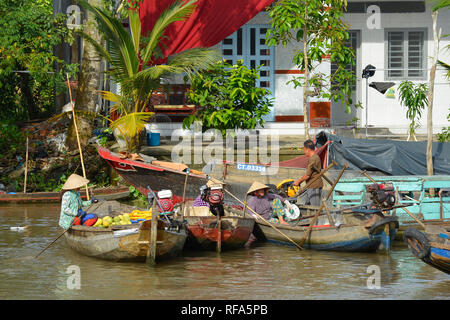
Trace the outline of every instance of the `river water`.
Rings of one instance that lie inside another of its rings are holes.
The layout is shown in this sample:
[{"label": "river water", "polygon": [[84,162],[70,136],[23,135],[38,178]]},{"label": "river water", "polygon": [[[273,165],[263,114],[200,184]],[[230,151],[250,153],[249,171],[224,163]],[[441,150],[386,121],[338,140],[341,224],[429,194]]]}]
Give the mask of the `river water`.
[{"label": "river water", "polygon": [[[427,265],[414,257],[402,242],[396,242],[390,255],[373,253],[344,253],[309,251],[299,251],[292,247],[263,243],[250,248],[217,254],[213,252],[185,252],[182,257],[151,267],[143,263],[116,263],[83,256],[68,248],[63,236],[37,259],[32,258],[63,232],[58,226],[59,204],[33,204],[0,206],[0,299],[127,299],[226,299],[275,299],[279,300],[300,299],[450,299],[450,276]],[[80,270],[80,289],[71,288],[72,270]],[[29,225],[24,232],[11,231],[9,227]],[[374,280],[379,273],[380,283]]]}]

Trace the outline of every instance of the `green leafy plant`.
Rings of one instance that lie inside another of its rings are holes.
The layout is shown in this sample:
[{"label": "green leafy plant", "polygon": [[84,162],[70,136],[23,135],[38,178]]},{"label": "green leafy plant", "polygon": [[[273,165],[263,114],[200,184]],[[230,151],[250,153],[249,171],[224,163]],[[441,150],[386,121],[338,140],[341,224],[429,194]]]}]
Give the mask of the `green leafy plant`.
[{"label": "green leafy plant", "polygon": [[399,97],[401,104],[407,108],[406,117],[410,120],[409,131],[409,136],[416,140],[415,131],[421,125],[417,122],[421,118],[422,112],[428,104],[428,97],[427,99],[428,88],[427,84],[423,83],[415,84],[408,80],[406,80],[401,82],[398,88],[399,93]]},{"label": "green leafy plant", "polygon": [[[77,70],[77,64],[68,64],[54,55],[54,48],[64,42],[71,44],[74,38],[71,30],[68,29],[66,24],[67,16],[62,14],[53,15],[53,6],[51,0],[2,0],[0,4],[0,62],[0,119],[33,119],[51,114],[54,110],[54,96],[62,91],[65,86],[64,82],[65,72],[75,74]],[[58,66],[58,71],[55,71],[55,66]]]},{"label": "green leafy plant", "polygon": [[127,149],[134,152],[139,146],[138,136],[154,113],[146,110],[150,103],[150,99],[153,94],[160,86],[162,77],[177,73],[185,73],[189,78],[199,70],[207,69],[220,58],[217,51],[207,48],[197,48],[185,51],[169,57],[167,64],[151,65],[154,60],[161,57],[159,45],[165,29],[172,23],[186,19],[193,12],[196,0],[182,1],[175,1],[158,19],[153,28],[145,37],[141,36],[141,24],[138,11],[138,6],[141,1],[137,1],[129,8],[128,15],[130,30],[128,31],[117,17],[112,16],[108,10],[92,6],[86,0],[80,0],[81,5],[96,17],[98,28],[107,46],[94,40],[88,34],[83,34],[84,38],[94,47],[98,54],[110,64],[110,68],[107,73],[113,80],[121,85],[121,93],[117,94],[109,91],[101,91],[103,99],[113,102],[112,110],[121,116],[110,124],[111,128],[119,130],[127,145]]},{"label": "green leafy plant", "polygon": [[130,195],[130,199],[132,200],[136,200],[140,202],[147,202],[147,197],[140,192],[140,191],[133,186],[130,186],[129,189]]},{"label": "green leafy plant", "polygon": [[[437,138],[439,142],[450,142],[450,126],[442,128],[442,132],[441,133],[437,133]],[[450,112],[447,116],[447,121],[449,121],[450,123]]]},{"label": "green leafy plant", "polygon": [[[295,88],[303,87],[303,110],[305,118],[305,134],[309,136],[308,128],[309,118],[308,112],[309,96],[316,96],[334,100],[335,102],[340,101],[346,112],[350,113],[353,102],[351,98],[352,88],[356,81],[356,77],[349,67],[355,65],[355,54],[354,49],[347,46],[345,42],[349,39],[348,26],[343,20],[347,0],[282,0],[274,3],[268,10],[271,21],[271,26],[266,35],[266,43],[271,46],[302,43],[301,47],[294,49],[292,61],[300,70],[304,71],[302,76],[293,77],[288,83],[293,84]],[[328,75],[320,72],[317,68],[326,57],[330,57],[331,63],[336,64],[336,70]]]},{"label": "green leafy plant", "polygon": [[25,149],[25,145],[26,137],[15,124],[10,121],[2,121],[0,124],[0,158],[16,153],[16,151],[20,151]]},{"label": "green leafy plant", "polygon": [[188,93],[189,101],[199,107],[193,114],[183,120],[183,128],[188,129],[196,121],[202,121],[202,131],[212,128],[219,129],[224,137],[227,129],[253,129],[258,125],[263,126],[265,120],[262,118],[270,112],[270,108],[273,104],[272,100],[268,97],[271,93],[267,89],[256,87],[256,81],[259,76],[259,67],[255,69],[250,69],[243,65],[243,60],[238,60],[233,66],[224,61],[217,62],[212,69],[207,72],[194,76],[191,80],[191,87]]}]

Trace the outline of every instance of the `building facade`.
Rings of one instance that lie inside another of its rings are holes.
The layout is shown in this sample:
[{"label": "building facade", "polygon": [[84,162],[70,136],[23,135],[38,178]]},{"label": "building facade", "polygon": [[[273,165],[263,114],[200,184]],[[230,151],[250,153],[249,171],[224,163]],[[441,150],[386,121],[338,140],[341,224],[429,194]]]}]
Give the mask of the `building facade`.
[{"label": "building facade", "polygon": [[[350,38],[349,43],[356,51],[356,64],[354,70],[357,77],[353,102],[361,104],[363,108],[352,108],[352,114],[345,113],[340,103],[335,103],[322,99],[310,98],[311,126],[315,127],[348,128],[355,125],[360,128],[386,128],[393,134],[407,134],[409,123],[406,114],[406,108],[400,104],[397,89],[402,80],[428,83],[431,64],[431,57],[434,53],[432,17],[430,5],[423,1],[349,1],[345,20],[350,26]],[[298,47],[302,47],[302,43],[291,43],[287,46],[268,47],[265,43],[265,35],[270,23],[267,12],[260,13],[234,33],[222,41],[214,47],[221,51],[225,60],[232,62],[242,58],[247,66],[252,67],[262,65],[258,85],[270,89],[274,99],[274,106],[262,131],[276,130],[280,134],[304,134],[302,89],[287,83],[291,77],[302,73],[292,62],[292,52]],[[436,74],[433,111],[433,133],[440,132],[444,126],[449,126],[447,118],[450,106],[450,86],[443,70],[439,68]],[[147,128],[168,136],[173,129],[181,128],[181,123],[155,123]],[[442,35],[450,33],[450,10],[441,10],[438,19],[438,28],[442,29]],[[450,42],[450,38],[441,38],[440,45],[439,59],[450,63],[450,51],[444,49]],[[373,82],[394,82],[393,86],[384,95],[368,85]],[[426,110],[424,110],[416,134],[426,134]],[[367,79],[362,78],[362,70],[368,65],[375,66],[375,74]],[[328,59],[320,65],[320,72],[329,72],[333,67]]]}]

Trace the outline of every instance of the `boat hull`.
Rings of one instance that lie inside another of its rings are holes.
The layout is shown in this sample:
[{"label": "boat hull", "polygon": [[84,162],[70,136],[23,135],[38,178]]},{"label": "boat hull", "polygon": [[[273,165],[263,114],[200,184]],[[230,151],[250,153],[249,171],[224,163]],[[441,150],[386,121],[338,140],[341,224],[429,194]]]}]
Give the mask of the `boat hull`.
[{"label": "boat hull", "polygon": [[[391,241],[395,235],[399,223],[391,219],[383,219],[373,226],[369,228],[363,225],[350,225],[344,224],[337,227],[331,226],[314,226],[311,231],[309,236],[305,241],[303,245],[304,249],[334,251],[357,252],[372,252],[380,250],[389,252]],[[257,221],[257,228],[260,230],[255,230],[255,234],[263,234],[265,239],[272,242],[289,245],[293,245],[288,239],[271,227],[268,223]],[[292,227],[279,224],[274,224],[278,229],[295,242],[298,243],[306,236],[308,227]]]},{"label": "boat hull", "polygon": [[[149,245],[151,220],[146,222],[137,227],[133,225],[130,225],[115,229],[110,228],[106,229],[82,226],[72,226],[65,234],[66,241],[69,247],[80,254],[101,259],[115,261],[145,261]],[[188,234],[184,228],[178,231],[169,231],[164,229],[164,224],[159,223],[158,228],[156,252],[156,260],[160,261],[175,257],[180,255],[184,246]]]},{"label": "boat hull", "polygon": [[[53,203],[61,201],[61,194],[58,192],[40,192],[26,193],[20,192],[22,193],[8,194],[0,194],[0,204],[3,203]],[[94,197],[98,199],[105,200],[115,200],[125,198],[129,196],[129,190],[128,186],[123,188],[108,188],[96,189],[92,190]],[[80,194],[83,200],[86,200],[86,194],[84,190],[80,190]]]},{"label": "boat hull", "polygon": [[[190,249],[216,250],[217,246],[218,236],[217,218],[213,216],[208,217],[200,216],[191,216],[183,218],[187,221],[187,228],[189,232],[189,236],[185,246]],[[228,217],[226,216],[221,218],[221,250],[230,250],[240,248],[242,248],[248,240],[254,227],[255,222],[252,218],[232,217]]]},{"label": "boat hull", "polygon": [[427,264],[445,273],[450,274],[450,236],[449,227],[438,226],[438,232],[432,231],[437,229],[435,226],[427,226],[428,232],[422,232],[414,228],[410,228],[405,231],[403,236],[405,242],[413,255],[420,259]]}]

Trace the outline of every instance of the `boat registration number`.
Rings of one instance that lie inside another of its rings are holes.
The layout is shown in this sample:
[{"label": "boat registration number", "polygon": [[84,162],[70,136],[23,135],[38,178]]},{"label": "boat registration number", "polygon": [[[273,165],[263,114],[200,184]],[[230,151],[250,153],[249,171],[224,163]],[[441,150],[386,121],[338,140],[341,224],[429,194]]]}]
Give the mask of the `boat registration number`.
[{"label": "boat registration number", "polygon": [[239,170],[250,171],[261,172],[265,172],[267,167],[259,165],[247,164],[238,163],[237,165],[237,169]]}]

